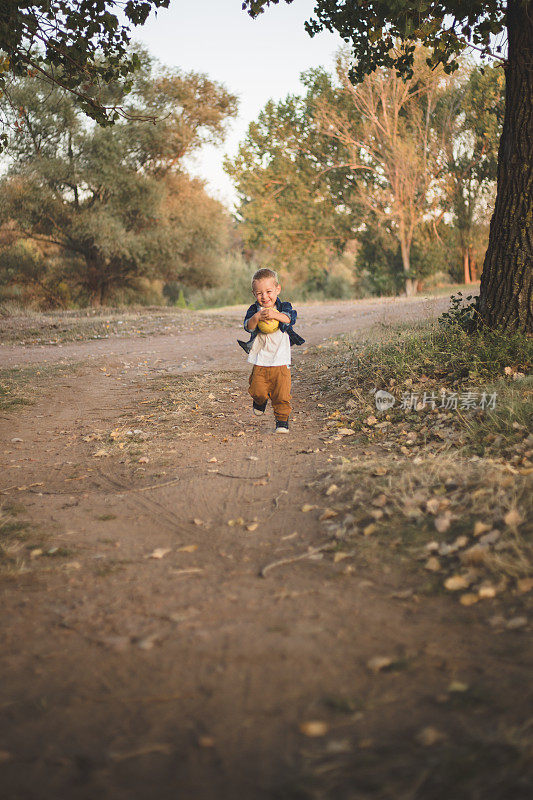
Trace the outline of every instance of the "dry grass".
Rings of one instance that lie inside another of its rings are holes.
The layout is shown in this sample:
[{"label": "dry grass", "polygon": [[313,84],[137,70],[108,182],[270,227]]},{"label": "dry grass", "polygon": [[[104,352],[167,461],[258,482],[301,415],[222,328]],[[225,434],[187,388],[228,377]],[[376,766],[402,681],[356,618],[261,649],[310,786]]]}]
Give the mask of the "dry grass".
[{"label": "dry grass", "polygon": [[11,411],[18,406],[32,404],[40,394],[51,378],[58,378],[73,374],[82,366],[81,362],[74,362],[67,364],[48,364],[33,365],[22,368],[17,367],[0,370],[0,410]]},{"label": "dry grass", "polygon": [[[533,545],[532,541],[533,497],[533,435],[528,434],[532,423],[531,379],[525,374],[531,367],[531,341],[517,335],[501,339],[491,334],[469,339],[462,331],[444,331],[432,324],[414,328],[404,326],[381,331],[363,343],[343,342],[315,350],[314,378],[316,394],[328,409],[325,439],[343,441],[346,456],[356,444],[358,456],[344,459],[340,470],[323,478],[324,489],[337,484],[338,490],[329,495],[343,522],[329,524],[348,548],[361,538],[378,556],[380,542],[399,555],[403,553],[426,567],[435,587],[443,587],[450,576],[461,576],[459,596],[466,605],[509,591],[520,596],[533,588]],[[386,412],[377,412],[371,389],[385,388],[399,400],[403,393],[460,392],[468,388],[498,393],[496,409],[402,409],[398,403]],[[354,435],[343,439],[346,429],[354,431]]]},{"label": "dry grass", "polygon": [[[42,344],[56,344],[65,342],[120,337],[162,335],[174,335],[180,332],[201,330],[213,324],[209,313],[199,313],[184,309],[160,307],[140,307],[89,309],[70,311],[39,312],[3,304],[0,307],[0,342],[25,345]],[[222,319],[217,315],[216,326],[234,324],[231,320]]]}]

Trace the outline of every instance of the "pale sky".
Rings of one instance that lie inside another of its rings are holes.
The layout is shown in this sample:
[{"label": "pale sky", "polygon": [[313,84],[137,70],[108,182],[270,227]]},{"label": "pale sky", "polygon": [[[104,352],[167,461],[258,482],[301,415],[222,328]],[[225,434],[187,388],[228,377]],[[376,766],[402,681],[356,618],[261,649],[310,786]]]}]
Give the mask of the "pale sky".
[{"label": "pale sky", "polygon": [[205,147],[189,165],[191,172],[205,179],[210,193],[231,207],[236,197],[231,182],[222,169],[223,153],[234,154],[248,127],[269,98],[281,99],[302,89],[299,79],[300,73],[308,68],[321,65],[332,70],[335,55],[341,44],[340,37],[327,33],[310,38],[304,29],[304,21],[310,17],[314,6],[314,0],[296,0],[289,6],[283,0],[253,21],[242,9],[240,0],[170,0],[170,9],[163,9],[144,26],[134,31],[134,38],[144,44],[154,56],[167,65],[206,73],[211,78],[222,83],[239,98],[239,117],[232,122],[226,142],[222,148]]}]

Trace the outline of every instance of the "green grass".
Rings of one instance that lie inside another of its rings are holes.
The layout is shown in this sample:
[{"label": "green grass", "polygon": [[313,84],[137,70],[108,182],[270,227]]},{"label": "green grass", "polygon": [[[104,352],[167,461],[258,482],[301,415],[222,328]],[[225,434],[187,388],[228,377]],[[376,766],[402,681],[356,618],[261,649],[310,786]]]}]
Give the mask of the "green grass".
[{"label": "green grass", "polygon": [[457,328],[446,328],[427,323],[419,326],[398,326],[391,329],[389,338],[381,343],[373,341],[356,346],[352,343],[346,365],[357,371],[358,384],[364,388],[388,388],[392,379],[397,385],[410,379],[419,383],[420,378],[453,384],[482,379],[491,380],[503,377],[505,368],[524,373],[530,370],[533,360],[533,340],[519,333],[502,334],[490,331],[468,334]]}]

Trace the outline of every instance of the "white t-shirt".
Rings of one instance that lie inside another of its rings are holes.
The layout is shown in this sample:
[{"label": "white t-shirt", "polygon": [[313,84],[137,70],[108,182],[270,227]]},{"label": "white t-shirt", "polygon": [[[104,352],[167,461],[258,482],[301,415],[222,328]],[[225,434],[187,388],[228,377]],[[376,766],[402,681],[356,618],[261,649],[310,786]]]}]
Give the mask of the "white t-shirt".
[{"label": "white t-shirt", "polygon": [[272,333],[266,334],[259,331],[253,341],[251,350],[248,356],[248,362],[258,366],[282,366],[291,364],[291,354],[289,334],[278,329]]}]

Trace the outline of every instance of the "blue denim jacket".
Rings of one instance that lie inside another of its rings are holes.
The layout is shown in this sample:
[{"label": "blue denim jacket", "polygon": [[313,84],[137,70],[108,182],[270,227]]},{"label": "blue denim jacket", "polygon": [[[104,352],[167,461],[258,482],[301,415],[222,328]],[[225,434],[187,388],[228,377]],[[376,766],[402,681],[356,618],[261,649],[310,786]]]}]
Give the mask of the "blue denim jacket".
[{"label": "blue denim jacket", "polygon": [[[292,329],[297,319],[297,312],[292,307],[291,302],[281,302],[278,297],[275,305],[278,312],[285,314],[291,319],[289,323],[280,322],[279,327],[282,332],[287,332],[291,346],[295,344],[300,346],[306,341]],[[257,328],[250,332],[250,339],[246,342],[241,340],[237,340],[239,345],[249,354],[253,341],[257,335],[258,331]],[[244,321],[244,329],[248,332],[247,322],[260,308],[259,302],[255,302],[247,310]]]}]

